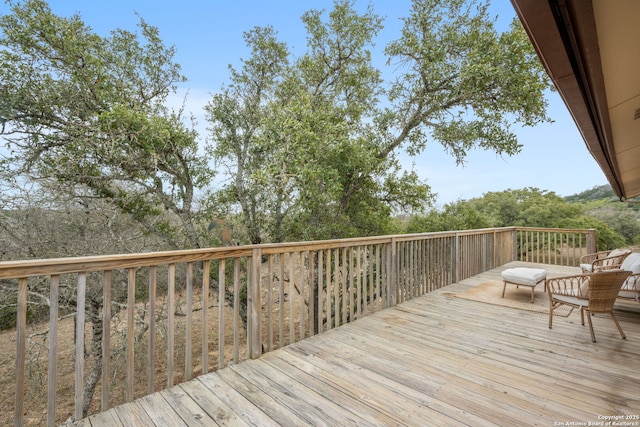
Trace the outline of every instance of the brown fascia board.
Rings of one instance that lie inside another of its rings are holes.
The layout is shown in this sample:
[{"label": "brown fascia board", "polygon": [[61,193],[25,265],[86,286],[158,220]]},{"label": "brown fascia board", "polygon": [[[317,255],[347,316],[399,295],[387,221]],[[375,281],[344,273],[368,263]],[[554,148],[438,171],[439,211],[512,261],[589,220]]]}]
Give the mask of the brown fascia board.
[{"label": "brown fascia board", "polygon": [[605,91],[592,4],[590,0],[510,0],[542,63],[565,103],[579,130],[588,149],[600,167],[615,192],[621,199],[625,197],[615,160]]}]

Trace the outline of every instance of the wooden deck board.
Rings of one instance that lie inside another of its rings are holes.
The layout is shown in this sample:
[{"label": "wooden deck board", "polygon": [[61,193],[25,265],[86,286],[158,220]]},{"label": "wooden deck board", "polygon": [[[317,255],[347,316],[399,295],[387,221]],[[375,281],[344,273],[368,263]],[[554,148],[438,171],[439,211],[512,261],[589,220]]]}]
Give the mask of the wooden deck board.
[{"label": "wooden deck board", "polygon": [[[250,425],[259,426],[342,425],[471,426],[512,425],[552,426],[556,422],[598,422],[598,416],[640,414],[640,303],[622,301],[616,313],[628,339],[622,340],[612,320],[604,316],[594,316],[594,327],[598,343],[591,343],[588,327],[580,324],[579,314],[575,311],[567,317],[554,317],[553,329],[548,329],[548,315],[456,298],[455,293],[488,280],[500,280],[500,271],[505,268],[532,264],[512,263],[453,285],[264,355],[259,359],[238,364],[88,418],[84,425],[157,425]],[[550,275],[572,274],[576,269],[545,265]]]}]

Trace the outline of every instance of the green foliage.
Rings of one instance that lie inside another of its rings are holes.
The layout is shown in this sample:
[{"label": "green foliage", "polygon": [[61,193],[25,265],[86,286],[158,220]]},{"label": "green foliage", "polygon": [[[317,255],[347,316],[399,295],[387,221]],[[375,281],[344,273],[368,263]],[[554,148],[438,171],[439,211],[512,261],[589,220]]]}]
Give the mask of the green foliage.
[{"label": "green foliage", "polygon": [[522,28],[516,20],[509,31],[498,34],[484,4],[468,1],[415,0],[401,35],[384,50],[390,63],[396,66],[396,74],[387,82],[372,62],[373,40],[382,27],[382,20],[370,7],[362,14],[356,13],[353,1],[339,0],[328,14],[313,9],[302,16],[308,35],[307,52],[294,59],[273,28],[255,28],[244,37],[252,52],[240,70],[231,69],[231,84],[213,97],[206,109],[212,132],[211,153],[230,170],[229,188],[223,189],[223,200],[240,211],[251,242],[313,239],[381,234],[395,230],[392,215],[405,212],[421,212],[435,197],[413,171],[403,172],[399,166],[398,153],[419,154],[430,140],[437,141],[461,163],[469,150],[478,147],[509,155],[519,152],[519,145],[510,127],[513,122],[531,126],[547,119],[543,92],[550,84]]},{"label": "green foliage", "polygon": [[[421,212],[435,200],[429,186],[413,171],[402,170],[398,155],[422,153],[429,141],[438,142],[462,164],[469,149],[482,148],[508,155],[517,153],[520,147],[511,129],[512,124],[534,125],[547,119],[543,92],[551,86],[517,19],[508,31],[498,34],[484,2],[468,0],[414,0],[399,37],[383,50],[396,71],[387,82],[372,61],[375,38],[384,25],[371,6],[359,14],[352,0],[337,0],[330,11],[310,10],[301,17],[307,31],[307,50],[295,58],[271,27],[255,28],[244,35],[251,52],[239,69],[230,67],[230,83],[214,96],[206,108],[212,139],[208,154],[230,174],[224,188],[216,192],[207,187],[214,174],[208,159],[198,151],[197,134],[184,123],[183,113],[168,110],[165,105],[176,84],[185,80],[174,58],[175,50],[163,45],[158,29],[140,19],[139,34],[117,28],[107,38],[96,35],[77,15],[67,18],[54,15],[44,0],[10,1],[11,14],[0,17],[0,119],[12,156],[3,161],[2,175],[7,181],[23,177],[40,182],[57,182],[72,196],[102,198],[138,222],[146,232],[161,238],[169,248],[195,247],[228,241],[207,228],[213,218],[224,217],[242,225],[232,240],[252,242],[329,238],[381,234],[398,230],[392,219],[398,213]],[[452,214],[475,224],[493,223],[494,218],[473,217],[468,209]],[[524,215],[544,219],[551,214],[532,205]]]},{"label": "green foliage", "polygon": [[391,88],[389,99],[394,105],[394,125],[407,134],[409,152],[419,152],[424,148],[429,135],[438,142],[462,164],[469,150],[476,147],[492,150],[499,154],[513,155],[521,150],[511,127],[514,122],[530,126],[548,119],[543,91],[551,86],[518,20],[513,21],[510,31],[500,34],[494,28],[494,21],[489,17],[487,3],[462,0],[414,0],[410,14],[405,20],[401,38],[391,43],[386,49],[389,61],[405,70],[398,76]]},{"label": "green foliage", "polygon": [[622,236],[627,243],[631,244],[640,242],[640,223],[638,215],[635,211],[628,209],[624,204],[618,203],[589,210],[590,215],[606,224]]},{"label": "green foliage", "polygon": [[[623,245],[630,245],[640,243],[640,216],[638,212],[640,209],[640,204],[634,201],[624,202],[620,202],[609,185],[603,185],[566,198],[566,200],[581,205],[588,215],[596,219],[605,224],[613,230],[624,239]],[[607,246],[602,249],[611,249]]]},{"label": "green foliage", "polygon": [[538,227],[568,227],[571,219],[582,216],[583,212],[580,206],[567,203],[554,193],[534,188],[526,188],[519,190],[508,190],[501,192],[488,192],[483,197],[469,200],[460,200],[454,203],[445,205],[442,211],[433,211],[424,219],[416,218],[411,222],[412,227],[409,232],[421,231],[421,227],[428,227],[423,231],[436,231],[493,227],[521,226]]},{"label": "green foliage", "polygon": [[610,227],[607,223],[589,215],[587,215],[577,218],[575,218],[568,222],[567,227],[585,229],[596,229],[596,247],[598,251],[615,249],[616,248],[624,247],[628,244],[623,237],[617,231]]},{"label": "green foliage", "polygon": [[617,200],[617,198],[614,192],[608,183],[607,185],[597,186],[587,190],[581,192],[577,194],[565,197],[565,200],[569,202],[577,202],[600,201],[606,200],[610,201]]},{"label": "green foliage", "polygon": [[469,201],[473,209],[481,212],[489,218],[490,224],[494,227],[517,226],[544,227],[565,227],[568,219],[580,216],[584,213],[579,206],[566,203],[563,199],[552,192],[535,188],[526,188],[518,190],[508,190],[501,192],[488,192],[481,198],[473,199]]},{"label": "green foliage", "polygon": [[[508,190],[501,192],[488,192],[482,197],[469,200],[460,200],[454,203],[445,205],[441,211],[433,210],[428,215],[411,217],[405,229],[407,233],[475,229],[480,228],[517,226],[530,227],[595,229],[597,234],[597,249],[603,250],[626,246],[637,241],[640,228],[637,217],[622,204],[613,205],[592,201],[587,204],[579,203],[571,203],[551,192],[534,188],[526,188],[517,190]],[[598,203],[598,209],[593,209],[593,203]]]},{"label": "green foliage", "polygon": [[158,29],[139,20],[140,35],[124,30],[114,30],[109,37],[99,37],[76,15],[68,19],[54,15],[45,1],[29,0],[22,3],[8,2],[13,13],[0,17],[0,79],[2,86],[0,105],[1,133],[8,142],[13,155],[4,161],[3,178],[26,176],[40,181],[49,180],[65,183],[68,193],[96,196],[110,201],[137,220],[148,232],[160,236],[170,247],[199,246],[204,242],[195,228],[199,220],[193,209],[196,191],[207,183],[212,175],[205,158],[198,154],[197,134],[182,123],[182,113],[168,111],[164,105],[175,84],[184,80],[178,64],[174,62],[174,49],[163,46]]},{"label": "green foliage", "polygon": [[489,219],[485,214],[475,209],[470,203],[463,201],[459,201],[455,203],[445,205],[441,212],[434,210],[430,211],[426,216],[413,216],[409,221],[406,228],[406,233],[434,232],[436,231],[457,230],[478,229],[491,227]]}]

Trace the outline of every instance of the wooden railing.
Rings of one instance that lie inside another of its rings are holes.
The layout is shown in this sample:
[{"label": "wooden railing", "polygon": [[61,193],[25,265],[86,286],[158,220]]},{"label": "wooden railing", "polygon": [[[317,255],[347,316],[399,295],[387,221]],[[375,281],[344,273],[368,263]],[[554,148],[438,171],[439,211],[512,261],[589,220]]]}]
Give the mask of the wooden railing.
[{"label": "wooden railing", "polygon": [[[244,246],[136,254],[10,262],[0,263],[0,278],[5,285],[17,287],[15,383],[2,385],[2,389],[15,390],[14,420],[18,426],[32,420],[52,426],[70,417],[76,419],[206,373],[314,335],[514,260],[569,265],[577,265],[580,256],[596,248],[593,230],[505,228],[278,244]],[[32,305],[48,305],[49,324],[28,322]],[[70,394],[74,396],[72,408],[65,411],[63,402]],[[68,372],[76,376],[72,384],[62,383]],[[94,391],[101,398],[86,406]],[[73,338],[68,337],[68,329],[74,330]]]}]

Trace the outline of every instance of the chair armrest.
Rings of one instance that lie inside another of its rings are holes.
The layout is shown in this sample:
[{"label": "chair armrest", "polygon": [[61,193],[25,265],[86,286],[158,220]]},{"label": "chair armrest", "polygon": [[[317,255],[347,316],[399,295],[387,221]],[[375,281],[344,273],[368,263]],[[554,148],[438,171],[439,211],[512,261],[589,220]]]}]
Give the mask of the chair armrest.
[{"label": "chair armrest", "polygon": [[606,250],[604,251],[600,251],[592,253],[591,253],[581,256],[580,261],[581,264],[590,264],[596,260],[599,259],[606,258],[608,255],[612,250]]},{"label": "chair armrest", "polygon": [[594,260],[592,263],[592,272],[599,270],[603,270],[620,269],[622,263],[627,255],[623,255],[619,256]]},{"label": "chair armrest", "polygon": [[588,298],[588,289],[590,277],[590,274],[581,274],[575,275],[550,278],[546,280],[547,291],[551,299],[552,295],[559,295],[572,296],[582,298]]},{"label": "chair armrest", "polygon": [[589,254],[583,255],[580,258],[580,264],[590,264],[597,259],[606,257],[611,251],[602,251],[598,252],[594,252]]},{"label": "chair armrest", "polygon": [[604,257],[599,257],[595,259],[591,262],[591,273],[599,270],[603,270],[620,269],[621,265],[623,262],[631,252],[630,250],[628,251],[618,252],[617,254],[611,255],[610,254]]}]

